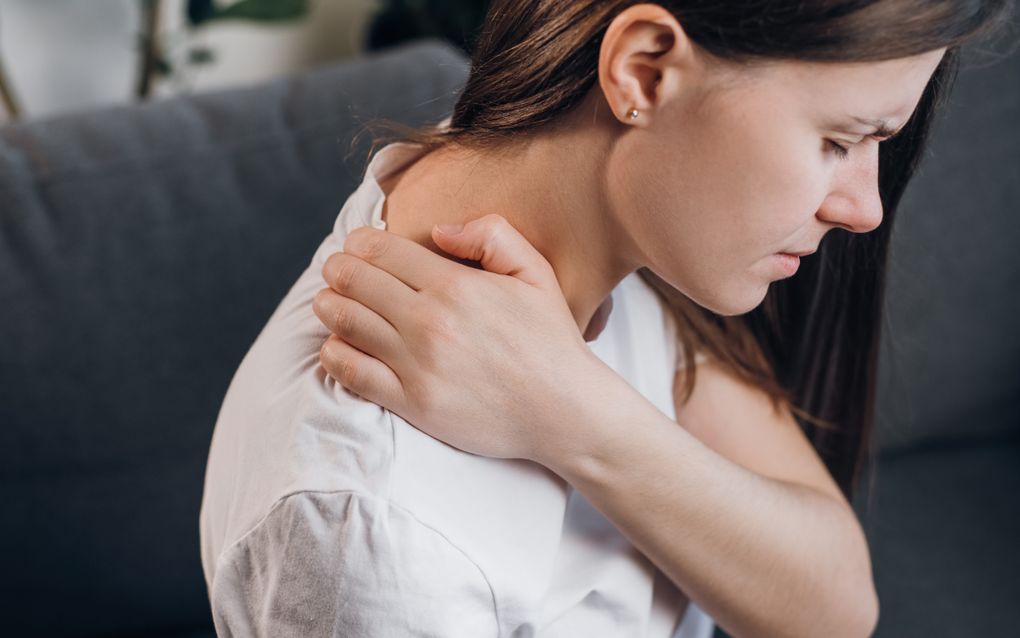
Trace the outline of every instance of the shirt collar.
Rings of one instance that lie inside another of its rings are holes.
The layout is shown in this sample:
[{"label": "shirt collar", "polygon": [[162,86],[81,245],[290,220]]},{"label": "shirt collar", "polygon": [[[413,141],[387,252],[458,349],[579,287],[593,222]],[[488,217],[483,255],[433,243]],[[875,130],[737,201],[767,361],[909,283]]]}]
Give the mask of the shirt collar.
[{"label": "shirt collar", "polygon": [[[368,164],[363,181],[346,202],[336,220],[333,231],[344,237],[355,228],[367,225],[384,230],[387,226],[382,218],[382,209],[385,196],[379,183],[425,153],[424,149],[420,144],[409,142],[394,142],[386,145],[377,151]],[[441,129],[449,126],[452,116],[448,116],[436,126]]]}]

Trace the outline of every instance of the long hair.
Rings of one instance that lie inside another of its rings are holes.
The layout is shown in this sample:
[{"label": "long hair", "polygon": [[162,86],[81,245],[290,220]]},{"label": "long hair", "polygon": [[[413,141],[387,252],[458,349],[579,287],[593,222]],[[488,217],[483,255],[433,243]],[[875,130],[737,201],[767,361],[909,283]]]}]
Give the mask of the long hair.
[{"label": "long hair", "polygon": [[[943,47],[947,49],[902,133],[880,144],[878,185],[884,212],[883,223],[869,234],[827,233],[814,258],[805,259],[797,276],[773,282],[761,305],[740,316],[722,316],[701,307],[644,267],[638,273],[663,297],[676,316],[685,369],[681,405],[691,397],[696,377],[695,353],[705,353],[741,379],[767,392],[775,408],[788,407],[848,500],[852,500],[862,466],[868,459],[873,428],[879,342],[890,238],[899,201],[924,152],[934,115],[944,102],[958,70],[960,45],[996,30],[1009,21],[1011,4],[1005,0],[663,0],[656,2],[674,15],[694,44],[720,59],[738,63],[780,59],[819,62],[867,62],[909,57]],[[490,5],[473,50],[469,76],[456,104],[448,128],[413,128],[383,121],[403,139],[434,149],[450,143],[479,148],[494,148],[539,131],[573,109],[597,83],[598,57],[603,35],[615,16],[640,0],[496,0]]]}]

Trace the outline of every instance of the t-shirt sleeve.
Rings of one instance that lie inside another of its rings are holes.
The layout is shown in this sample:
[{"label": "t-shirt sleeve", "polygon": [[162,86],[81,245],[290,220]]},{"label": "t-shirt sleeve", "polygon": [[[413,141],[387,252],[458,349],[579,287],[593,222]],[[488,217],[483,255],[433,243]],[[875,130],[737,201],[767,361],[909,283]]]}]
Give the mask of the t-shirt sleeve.
[{"label": "t-shirt sleeve", "polygon": [[281,499],[255,528],[221,554],[209,593],[218,636],[263,636],[281,638],[347,637],[386,638],[401,636],[470,637],[498,636],[494,596],[487,580],[477,565],[438,532],[418,521],[412,514],[377,497],[350,492],[302,492]]}]

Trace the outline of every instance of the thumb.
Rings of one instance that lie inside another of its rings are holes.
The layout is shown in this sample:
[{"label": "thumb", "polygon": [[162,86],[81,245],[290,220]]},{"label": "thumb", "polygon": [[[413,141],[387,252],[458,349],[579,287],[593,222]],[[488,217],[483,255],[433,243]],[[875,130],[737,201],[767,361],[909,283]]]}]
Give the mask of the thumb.
[{"label": "thumb", "polygon": [[532,285],[544,288],[550,285],[558,286],[552,267],[536,248],[503,217],[497,214],[489,214],[466,223],[460,230],[453,226],[435,226],[431,236],[439,248],[453,256],[480,262],[485,271],[512,276]]}]

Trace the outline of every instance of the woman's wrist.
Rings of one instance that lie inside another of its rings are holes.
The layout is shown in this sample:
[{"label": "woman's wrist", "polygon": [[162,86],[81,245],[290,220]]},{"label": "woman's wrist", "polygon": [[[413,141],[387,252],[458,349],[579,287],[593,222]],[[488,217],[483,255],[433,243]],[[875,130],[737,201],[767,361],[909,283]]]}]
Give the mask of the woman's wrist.
[{"label": "woman's wrist", "polygon": [[573,377],[565,395],[557,400],[558,409],[547,413],[551,420],[544,424],[542,439],[535,445],[532,460],[550,469],[569,482],[589,480],[603,471],[612,455],[637,428],[668,417],[617,373],[592,353],[591,361],[582,375]]}]

